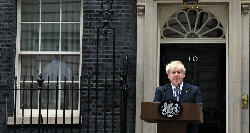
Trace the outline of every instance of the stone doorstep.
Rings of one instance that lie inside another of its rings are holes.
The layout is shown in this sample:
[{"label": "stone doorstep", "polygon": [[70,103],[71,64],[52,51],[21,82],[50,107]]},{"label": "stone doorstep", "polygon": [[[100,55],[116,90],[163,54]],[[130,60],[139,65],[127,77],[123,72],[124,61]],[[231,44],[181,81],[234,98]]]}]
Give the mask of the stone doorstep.
[{"label": "stone doorstep", "polygon": [[[8,125],[14,125],[14,117],[8,117],[7,124]],[[48,124],[55,124],[55,117],[48,117]],[[79,124],[79,116],[73,116],[73,124]],[[21,125],[22,123],[22,117],[16,117],[16,125]],[[23,124],[30,124],[30,117],[24,117]],[[38,124],[38,117],[32,117],[32,124]],[[63,124],[63,117],[57,117],[57,124]],[[71,117],[65,117],[65,124],[71,124]],[[43,117],[43,124],[47,124],[47,117]],[[81,118],[81,123],[82,121],[82,116]]]}]

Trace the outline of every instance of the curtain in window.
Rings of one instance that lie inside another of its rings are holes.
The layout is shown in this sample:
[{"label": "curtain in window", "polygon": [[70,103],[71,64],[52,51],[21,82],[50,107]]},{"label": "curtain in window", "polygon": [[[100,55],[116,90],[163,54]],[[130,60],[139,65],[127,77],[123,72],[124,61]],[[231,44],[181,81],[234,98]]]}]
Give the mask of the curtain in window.
[{"label": "curtain in window", "polygon": [[38,51],[39,49],[39,24],[22,24],[21,27],[21,39],[20,50],[23,51]]},{"label": "curtain in window", "polygon": [[40,20],[40,0],[22,0],[22,4],[21,19],[22,22],[39,22]]},{"label": "curtain in window", "polygon": [[64,51],[79,51],[80,47],[79,48],[80,38],[80,24],[62,24],[62,31],[61,46],[61,50]]},{"label": "curtain in window", "polygon": [[41,21],[44,22],[60,22],[60,0],[42,0],[41,16]]},{"label": "curtain in window", "polygon": [[80,22],[80,13],[81,1],[79,0],[62,0],[62,22]]},{"label": "curtain in window", "polygon": [[60,24],[41,24],[41,51],[59,51],[59,47],[60,33]]}]

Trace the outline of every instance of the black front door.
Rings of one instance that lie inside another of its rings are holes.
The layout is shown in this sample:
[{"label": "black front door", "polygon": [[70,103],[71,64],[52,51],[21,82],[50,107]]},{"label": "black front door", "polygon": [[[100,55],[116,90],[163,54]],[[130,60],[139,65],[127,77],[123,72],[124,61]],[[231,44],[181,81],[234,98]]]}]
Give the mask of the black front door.
[{"label": "black front door", "polygon": [[186,70],[186,74],[183,82],[198,86],[200,88],[202,97],[203,105],[203,117],[204,123],[198,126],[198,133],[226,133],[226,44],[161,44],[160,63],[160,85],[166,84],[170,82],[166,73],[165,69],[165,65],[169,63],[174,60],[178,60],[182,62],[185,66]]}]

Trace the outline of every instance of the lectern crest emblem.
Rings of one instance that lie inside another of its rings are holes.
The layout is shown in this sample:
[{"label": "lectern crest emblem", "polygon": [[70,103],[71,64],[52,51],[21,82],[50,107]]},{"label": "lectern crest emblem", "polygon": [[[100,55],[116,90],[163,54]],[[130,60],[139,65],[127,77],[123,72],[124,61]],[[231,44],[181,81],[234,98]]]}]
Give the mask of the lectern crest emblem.
[{"label": "lectern crest emblem", "polygon": [[176,118],[181,115],[182,111],[183,111],[183,107],[182,107],[181,103],[175,100],[171,100],[169,99],[167,100],[166,100],[160,103],[158,107],[158,110],[159,114],[165,118],[171,118],[169,119]]}]

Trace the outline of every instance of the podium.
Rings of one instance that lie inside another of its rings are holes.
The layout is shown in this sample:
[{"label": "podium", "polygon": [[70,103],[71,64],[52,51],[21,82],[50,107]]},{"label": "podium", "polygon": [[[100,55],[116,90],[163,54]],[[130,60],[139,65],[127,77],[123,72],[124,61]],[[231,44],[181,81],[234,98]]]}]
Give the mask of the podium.
[{"label": "podium", "polygon": [[187,129],[187,124],[189,123],[198,124],[202,124],[203,122],[203,115],[200,103],[181,103],[183,108],[183,110],[182,114],[178,117],[174,119],[167,119],[161,116],[158,112],[158,107],[160,103],[148,102],[142,102],[141,105],[141,114],[140,119],[144,120],[145,122],[152,123],[157,123],[157,133],[186,133]]}]

